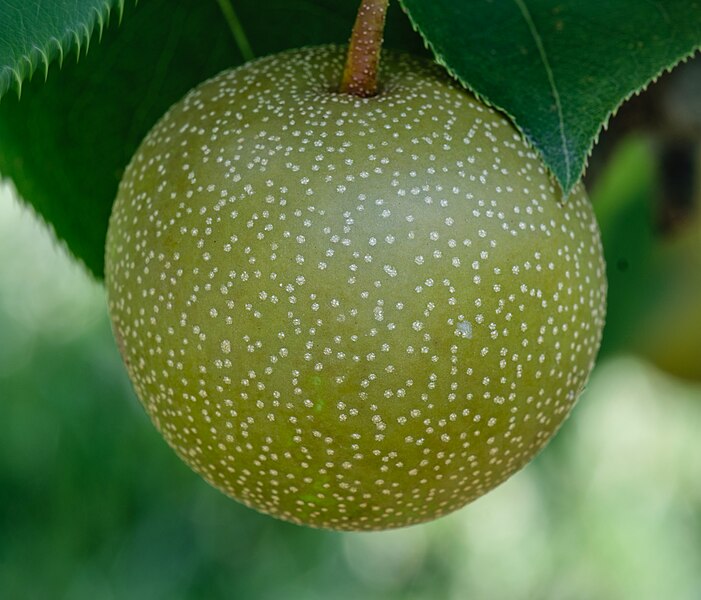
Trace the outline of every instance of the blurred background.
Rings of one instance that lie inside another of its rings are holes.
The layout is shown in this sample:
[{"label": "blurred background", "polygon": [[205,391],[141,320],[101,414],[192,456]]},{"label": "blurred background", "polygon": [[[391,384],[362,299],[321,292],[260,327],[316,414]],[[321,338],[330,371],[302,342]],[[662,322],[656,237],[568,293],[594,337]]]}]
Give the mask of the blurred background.
[{"label": "blurred background", "polygon": [[0,190],[0,598],[139,599],[352,599],[451,600],[701,599],[701,232],[696,200],[676,219],[660,219],[659,198],[666,195],[659,136],[643,133],[619,139],[599,168],[591,195],[601,221],[609,266],[610,309],[604,348],[588,389],[557,437],[535,461],[496,490],[458,512],[434,523],[386,533],[344,534],[305,529],[254,513],[212,489],[175,457],[148,420],[133,394],[111,335],[103,289],[73,260],[6,184]]}]

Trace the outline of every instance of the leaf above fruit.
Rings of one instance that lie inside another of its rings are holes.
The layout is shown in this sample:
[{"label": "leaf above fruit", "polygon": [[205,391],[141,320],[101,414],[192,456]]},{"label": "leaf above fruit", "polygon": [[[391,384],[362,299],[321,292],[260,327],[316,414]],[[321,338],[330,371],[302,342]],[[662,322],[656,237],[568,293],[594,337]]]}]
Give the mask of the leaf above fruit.
[{"label": "leaf above fruit", "polygon": [[583,174],[588,156],[602,127],[625,99],[642,90],[666,69],[670,69],[701,47],[701,2],[694,0],[668,0],[664,2],[640,2],[636,0],[515,0],[509,3],[490,0],[401,0],[416,26],[441,62],[465,85],[487,102],[510,115],[517,126],[539,151],[567,194]]},{"label": "leaf above fruit", "polygon": [[[110,3],[97,0],[49,2],[34,0],[21,3],[0,0],[0,94],[25,82],[22,100],[7,94],[0,101],[0,174],[13,180],[21,196],[34,207],[96,276],[102,277],[105,231],[120,176],[142,137],[166,109],[197,83],[243,61],[217,2],[141,0],[136,7],[127,2],[122,26],[106,26]],[[657,74],[691,53],[701,42],[701,3],[697,0],[640,3],[627,0],[496,2],[484,0],[391,1],[386,46],[421,52],[422,42],[399,9],[400,2],[442,63],[485,101],[509,114],[568,192],[577,181],[600,128],[626,97],[644,87]],[[255,0],[238,0],[233,4],[255,54],[264,55],[288,48],[347,40],[359,0],[270,0],[263,15]],[[64,60],[62,69],[50,68],[46,84],[41,76],[25,81],[36,68],[46,68],[103,31],[103,40],[92,39],[89,53],[78,61]],[[123,4],[115,0],[112,4],[113,12]]]},{"label": "leaf above fruit", "polygon": [[100,37],[113,11],[117,11],[120,19],[124,8],[124,0],[82,0],[69,2],[65,0],[12,2],[8,0],[0,0],[0,98],[13,86],[20,93],[24,80],[31,78],[36,70],[42,70],[45,78],[48,74],[49,65],[54,61],[62,63],[66,55],[73,51],[80,55],[82,47],[87,51],[96,29]]}]

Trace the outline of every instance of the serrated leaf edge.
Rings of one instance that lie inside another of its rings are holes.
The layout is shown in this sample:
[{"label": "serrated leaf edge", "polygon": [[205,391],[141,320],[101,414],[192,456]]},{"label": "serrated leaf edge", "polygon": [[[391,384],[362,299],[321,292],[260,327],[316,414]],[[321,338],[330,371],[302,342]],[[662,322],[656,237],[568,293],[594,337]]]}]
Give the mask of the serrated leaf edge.
[{"label": "serrated leaf edge", "polygon": [[126,0],[104,0],[101,8],[91,6],[90,15],[88,21],[80,24],[76,27],[67,29],[61,38],[53,36],[47,39],[43,45],[34,45],[30,51],[18,58],[15,65],[3,65],[0,69],[0,100],[13,86],[19,98],[21,97],[23,82],[27,80],[31,80],[38,68],[43,67],[44,80],[48,77],[50,64],[56,60],[61,68],[66,55],[75,50],[77,60],[89,51],[90,41],[97,25],[99,42],[102,37],[104,29],[109,23],[112,12],[116,9],[118,13],[118,20],[121,24]]},{"label": "serrated leaf edge", "polygon": [[689,61],[701,52],[701,44],[698,44],[689,52],[674,60],[669,64],[663,67],[644,84],[640,87],[631,91],[629,94],[625,95],[608,115],[604,121],[600,126],[587,151],[585,159],[585,164],[580,177],[585,173],[594,148],[598,142],[603,131],[608,129],[611,119],[614,118],[623,105],[629,100],[644,93],[649,87],[658,81],[660,77],[671,72],[678,66]]},{"label": "serrated leaf edge", "polygon": [[505,108],[493,102],[487,97],[472,86],[469,82],[458,75],[447,62],[424,33],[402,0],[398,1],[410,21],[412,27],[422,38],[425,46],[433,55],[437,63],[447,70],[449,75],[457,81],[485,105],[504,114],[529,144],[540,156],[551,175],[560,187],[563,193],[563,199],[567,198],[578,184],[586,171],[594,148],[598,142],[602,132],[607,129],[610,121],[628,100],[642,93],[663,75],[670,72],[678,65],[688,61],[701,51],[701,43],[696,46],[689,52],[675,59],[669,64],[663,67],[645,83],[621,98],[617,104],[600,125],[587,150],[582,166],[568,182],[562,181],[532,138],[520,125],[515,117]]}]

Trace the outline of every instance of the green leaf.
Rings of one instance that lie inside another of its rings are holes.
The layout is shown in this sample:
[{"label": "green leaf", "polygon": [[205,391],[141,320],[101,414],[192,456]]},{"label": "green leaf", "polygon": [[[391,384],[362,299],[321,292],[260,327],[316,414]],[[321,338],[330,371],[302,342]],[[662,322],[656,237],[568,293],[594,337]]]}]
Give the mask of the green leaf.
[{"label": "green leaf", "polygon": [[[46,219],[74,253],[98,276],[102,275],[104,239],[111,206],[122,171],[145,133],[169,106],[200,81],[243,60],[241,40],[236,41],[219,5],[231,2],[241,27],[256,56],[300,45],[347,41],[359,0],[268,0],[263,11],[259,0],[142,0],[135,8],[128,2],[121,29],[115,17],[107,27],[110,10],[121,9],[124,0],[0,0],[0,93],[23,82],[38,66],[49,72],[46,84],[38,77],[26,84],[21,102],[11,93],[0,100],[0,174],[13,180],[21,195]],[[601,126],[624,99],[698,47],[701,37],[701,0],[636,1],[630,0],[499,0],[400,0],[437,56],[460,80],[488,102],[507,112],[539,151],[567,192],[578,181]],[[395,2],[390,3],[387,45],[417,51],[421,47]],[[68,51],[83,48],[104,28],[104,39],[90,43],[90,51],[77,62],[66,59],[61,70],[47,68],[52,60],[60,61]]]},{"label": "green leaf", "polygon": [[24,80],[31,77],[37,68],[42,68],[46,78],[51,61],[57,59],[62,64],[65,55],[74,49],[79,56],[83,47],[87,50],[96,25],[100,35],[115,7],[121,16],[125,0],[0,0],[0,97],[14,85],[19,95]]},{"label": "green leaf", "polygon": [[412,20],[440,61],[466,86],[487,102],[507,113],[541,154],[567,194],[581,177],[589,154],[602,127],[624,100],[701,46],[701,1],[694,0],[401,0]]},{"label": "green leaf", "polygon": [[[237,43],[216,0],[141,0],[135,8],[128,3],[120,28],[115,22],[106,28],[101,42],[91,44],[89,52],[77,62],[66,61],[61,70],[51,68],[46,83],[35,79],[26,85],[20,101],[12,93],[0,100],[0,174],[13,180],[20,194],[49,222],[75,255],[98,277],[102,276],[104,243],[109,216],[121,173],[143,137],[166,109],[199,82],[226,68],[244,62]],[[262,11],[260,0],[234,0],[233,7],[254,53],[262,55],[306,44],[348,41],[357,8],[357,0],[266,0]],[[388,45],[408,49],[423,49],[420,37],[413,32],[407,19],[396,6],[388,16]],[[71,3],[84,9],[86,21],[98,0]],[[0,22],[5,22],[10,0],[0,0]],[[18,7],[26,0],[14,0]],[[56,4],[72,4],[65,0]]]}]

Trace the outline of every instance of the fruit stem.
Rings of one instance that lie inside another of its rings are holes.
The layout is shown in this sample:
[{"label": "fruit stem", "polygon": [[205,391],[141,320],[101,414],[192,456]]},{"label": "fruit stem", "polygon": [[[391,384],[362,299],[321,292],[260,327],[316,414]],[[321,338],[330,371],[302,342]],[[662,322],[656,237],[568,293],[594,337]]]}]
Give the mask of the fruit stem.
[{"label": "fruit stem", "polygon": [[346,63],[339,92],[362,97],[370,97],[377,94],[380,57],[383,38],[386,14],[389,0],[361,0],[361,2],[351,36]]}]

